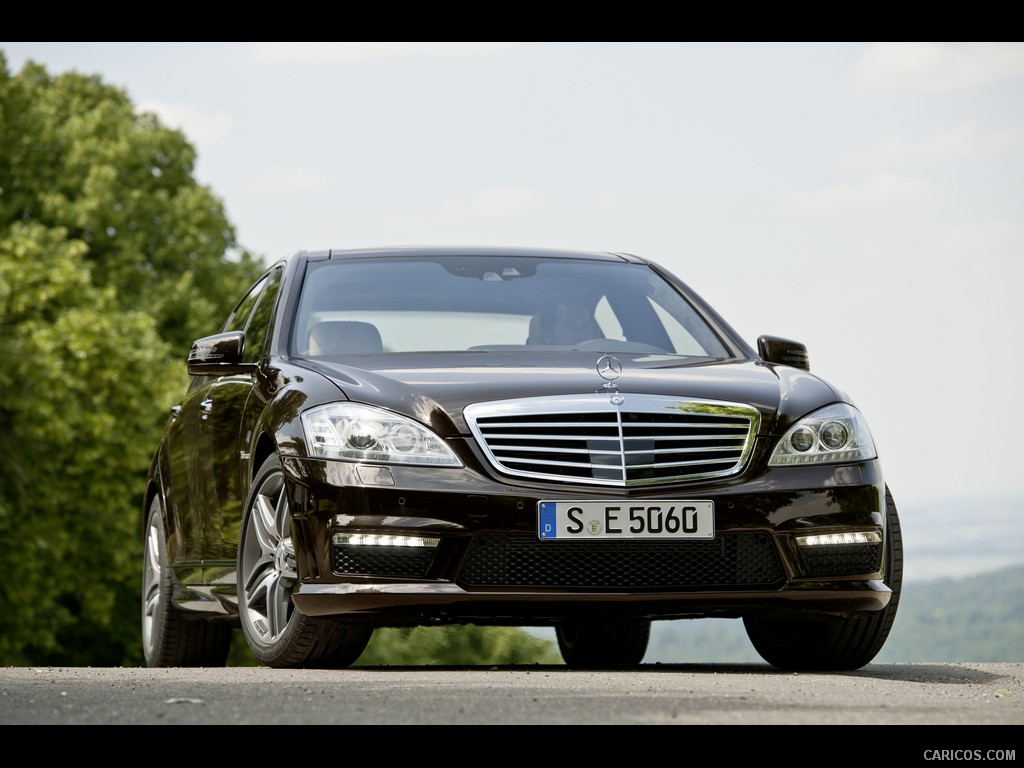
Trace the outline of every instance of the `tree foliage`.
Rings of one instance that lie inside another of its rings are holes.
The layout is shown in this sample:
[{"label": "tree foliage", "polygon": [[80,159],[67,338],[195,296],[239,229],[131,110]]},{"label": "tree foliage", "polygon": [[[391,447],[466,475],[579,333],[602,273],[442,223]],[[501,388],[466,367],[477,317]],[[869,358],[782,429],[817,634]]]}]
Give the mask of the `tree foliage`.
[{"label": "tree foliage", "polygon": [[[552,640],[536,636],[518,627],[498,627],[467,625],[448,626],[381,628],[375,630],[366,649],[353,666],[359,667],[414,666],[499,666],[522,665],[556,665],[565,663]],[[228,666],[255,666],[259,664],[249,649],[240,630],[236,630],[228,660]]]},{"label": "tree foliage", "polygon": [[31,61],[13,78],[0,51],[0,223],[37,223],[48,229],[61,228],[67,239],[87,246],[80,256],[90,267],[93,284],[114,288],[118,309],[141,309],[156,319],[160,335],[179,351],[219,322],[259,269],[258,260],[239,246],[221,200],[194,179],[195,150],[180,132],[162,126],[155,115],[136,112],[126,94],[95,77],[72,73],[52,76]]},{"label": "tree foliage", "polygon": [[0,360],[0,541],[0,569],[6,577],[0,600],[0,663],[88,665],[132,663],[140,658],[138,625],[141,551],[141,494],[147,466],[167,414],[184,386],[184,358],[192,339],[216,327],[262,266],[239,247],[220,201],[193,178],[195,152],[180,133],[161,126],[155,116],[136,113],[125,94],[93,77],[72,73],[53,77],[31,62],[13,77],[0,51]]},{"label": "tree foliage", "polygon": [[551,641],[533,636],[518,628],[506,627],[480,627],[471,626],[456,626],[395,628],[376,629],[366,649],[354,666],[412,666],[433,665],[452,666],[485,665],[561,664],[563,660]]}]

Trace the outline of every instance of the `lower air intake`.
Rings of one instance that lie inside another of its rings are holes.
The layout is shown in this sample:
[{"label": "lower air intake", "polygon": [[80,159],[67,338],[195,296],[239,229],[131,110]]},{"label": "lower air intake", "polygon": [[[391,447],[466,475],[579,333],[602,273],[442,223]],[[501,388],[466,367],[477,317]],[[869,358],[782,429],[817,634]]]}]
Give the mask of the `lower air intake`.
[{"label": "lower air intake", "polygon": [[882,546],[879,542],[870,544],[828,546],[824,545],[801,548],[801,555],[807,575],[811,577],[864,574],[879,571]]},{"label": "lower air intake", "polygon": [[368,575],[407,578],[425,578],[436,552],[435,548],[414,548],[398,546],[363,546],[336,544],[332,548],[332,570],[339,575]]},{"label": "lower air intake", "polygon": [[770,536],[758,533],[720,534],[714,541],[674,542],[642,541],[604,541],[572,542],[542,541],[530,534],[482,534],[476,536],[458,581],[468,587],[532,587],[543,588],[685,590],[700,589],[770,588],[780,585],[784,578],[783,570]]}]

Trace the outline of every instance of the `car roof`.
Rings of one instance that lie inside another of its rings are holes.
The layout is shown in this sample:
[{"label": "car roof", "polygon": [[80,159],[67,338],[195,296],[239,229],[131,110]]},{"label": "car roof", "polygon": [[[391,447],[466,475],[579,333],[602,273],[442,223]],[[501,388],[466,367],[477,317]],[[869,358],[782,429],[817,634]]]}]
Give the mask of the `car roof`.
[{"label": "car roof", "polygon": [[404,256],[423,257],[451,256],[462,257],[510,257],[517,256],[524,257],[582,259],[609,261],[621,261],[637,263],[648,263],[645,259],[627,253],[593,250],[554,248],[481,245],[411,245],[409,246],[385,246],[366,248],[354,248],[332,249],[327,251],[307,252],[327,255],[333,259],[386,257]]}]

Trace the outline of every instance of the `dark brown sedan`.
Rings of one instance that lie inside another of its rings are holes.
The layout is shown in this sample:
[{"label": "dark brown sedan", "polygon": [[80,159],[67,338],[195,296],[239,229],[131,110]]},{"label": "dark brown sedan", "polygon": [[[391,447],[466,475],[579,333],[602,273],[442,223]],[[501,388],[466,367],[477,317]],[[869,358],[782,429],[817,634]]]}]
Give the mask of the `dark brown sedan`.
[{"label": "dark brown sedan", "polygon": [[449,623],[554,627],[564,662],[573,667],[625,667],[643,661],[652,621],[701,617],[742,619],[753,645],[768,663],[790,669],[854,669],[871,662],[886,640],[896,613],[903,570],[899,520],[867,424],[844,393],[810,373],[806,349],[797,343],[764,335],[755,351],[681,281],[646,259],[616,253],[462,247],[299,252],[272,265],[214,335],[195,341],[187,359],[192,383],[172,415],[149,472],[144,511],[143,643],[151,667],[225,664],[232,628],[240,626],[257,660],[276,667],[342,667],[359,658],[375,627]]}]

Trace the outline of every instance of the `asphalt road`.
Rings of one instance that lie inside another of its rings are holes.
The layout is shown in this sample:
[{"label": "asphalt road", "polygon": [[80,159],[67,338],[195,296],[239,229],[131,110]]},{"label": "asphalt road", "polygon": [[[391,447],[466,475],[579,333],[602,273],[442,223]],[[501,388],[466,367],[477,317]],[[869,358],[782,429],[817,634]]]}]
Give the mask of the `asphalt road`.
[{"label": "asphalt road", "polygon": [[[89,668],[5,668],[0,671],[0,725],[526,725],[950,725],[1018,726],[1024,723],[1024,664],[955,664],[873,664],[855,672],[832,674],[782,672],[765,665],[644,665],[634,671],[572,671],[560,666],[351,668],[343,670],[278,670],[256,667],[205,669]],[[994,729],[988,733],[994,749],[1015,749],[1018,729]],[[942,733],[966,736],[966,731],[943,729]]]}]

